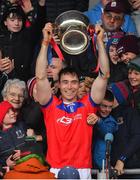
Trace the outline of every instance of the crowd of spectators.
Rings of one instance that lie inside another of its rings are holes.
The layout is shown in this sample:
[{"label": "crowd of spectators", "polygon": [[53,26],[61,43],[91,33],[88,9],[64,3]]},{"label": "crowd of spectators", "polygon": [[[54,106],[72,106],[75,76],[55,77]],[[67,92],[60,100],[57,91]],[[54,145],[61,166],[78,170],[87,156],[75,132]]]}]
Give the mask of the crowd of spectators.
[{"label": "crowd of spectators", "polygon": [[[117,172],[119,178],[140,178],[140,174],[132,176],[123,174],[125,168],[131,169],[140,168],[140,149],[139,145],[140,133],[140,34],[140,0],[99,0],[98,3],[88,10],[89,0],[59,0],[1,0],[0,3],[0,168],[0,175],[3,179],[24,177],[34,179],[34,173],[37,174],[38,179],[45,178],[59,178],[59,173],[63,168],[67,167],[61,177],[68,171],[76,175],[75,177],[88,179],[92,178],[90,168],[96,168],[101,170],[104,164],[106,168],[106,143],[104,138],[107,133],[111,133],[115,136],[110,151],[111,165]],[[86,50],[80,54],[74,55],[64,51],[58,43],[62,40],[54,34],[54,27],[55,19],[62,13],[71,10],[77,10],[90,20],[87,29],[88,34],[93,27],[94,33],[89,35],[89,44]],[[64,55],[62,60],[52,43],[52,39],[57,44],[59,51]],[[32,169],[27,170],[28,166]]]}]

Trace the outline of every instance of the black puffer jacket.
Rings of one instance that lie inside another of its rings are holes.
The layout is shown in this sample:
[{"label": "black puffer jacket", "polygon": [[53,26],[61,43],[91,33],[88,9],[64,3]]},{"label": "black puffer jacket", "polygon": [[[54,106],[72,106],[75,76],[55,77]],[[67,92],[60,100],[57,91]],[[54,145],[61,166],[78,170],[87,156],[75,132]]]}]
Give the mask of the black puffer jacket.
[{"label": "black puffer jacket", "polygon": [[31,34],[30,30],[24,29],[17,33],[13,33],[8,31],[4,31],[0,33],[0,47],[2,51],[2,55],[4,59],[4,57],[8,57],[12,60],[13,58],[14,60],[15,67],[12,73],[10,78],[19,78],[19,79],[27,81],[30,77],[30,66],[32,61],[33,51],[33,46],[32,41]]},{"label": "black puffer jacket", "polygon": [[[25,27],[25,22],[24,24],[25,19],[23,17],[23,25],[22,29],[18,32],[12,32],[8,31],[3,21],[1,21],[0,28],[0,48],[2,52],[2,58],[7,57],[9,57],[11,60],[14,59],[14,65],[15,67],[13,71],[9,74],[8,73],[8,78],[18,78],[22,80],[27,81],[31,76],[32,78],[31,71],[31,66],[33,59],[34,54],[35,46],[38,40],[40,32],[40,24],[38,21],[40,20],[41,16],[39,13],[42,10],[38,11],[38,15],[37,17],[33,16],[32,17],[32,21],[30,21],[30,25],[29,27]],[[25,18],[27,18],[28,14],[30,16],[31,14],[27,13]],[[19,6],[17,6],[17,9],[21,7]]]},{"label": "black puffer jacket", "polygon": [[89,2],[89,0],[47,0],[46,3],[46,18],[47,22],[54,22],[57,16],[63,12],[70,10],[77,10],[83,12],[87,10],[88,10]]}]

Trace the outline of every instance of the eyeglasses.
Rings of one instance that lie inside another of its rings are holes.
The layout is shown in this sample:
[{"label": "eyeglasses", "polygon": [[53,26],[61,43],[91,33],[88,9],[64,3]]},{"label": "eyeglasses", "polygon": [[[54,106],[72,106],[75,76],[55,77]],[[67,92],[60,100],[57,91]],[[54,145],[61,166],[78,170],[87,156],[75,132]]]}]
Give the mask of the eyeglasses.
[{"label": "eyeglasses", "polygon": [[124,18],[120,16],[112,16],[112,14],[107,12],[106,11],[105,15],[107,19],[112,20],[113,18],[113,20],[118,22],[122,20]]},{"label": "eyeglasses", "polygon": [[113,106],[109,106],[104,104],[100,104],[100,107],[105,108],[110,110],[114,107]]}]

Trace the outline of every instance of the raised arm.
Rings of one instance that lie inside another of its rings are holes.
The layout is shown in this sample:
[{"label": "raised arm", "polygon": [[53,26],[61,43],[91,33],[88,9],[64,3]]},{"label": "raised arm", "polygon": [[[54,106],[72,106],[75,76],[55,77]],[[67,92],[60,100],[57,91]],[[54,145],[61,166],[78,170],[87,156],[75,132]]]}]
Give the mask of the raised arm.
[{"label": "raised arm", "polygon": [[96,25],[95,30],[95,31],[97,35],[97,39],[98,53],[98,59],[100,67],[100,69],[99,73],[97,77],[93,83],[91,89],[91,97],[95,103],[100,104],[104,97],[107,85],[107,83],[109,76],[109,62],[108,55],[107,55],[103,40],[104,32],[103,28],[99,25]]},{"label": "raised arm", "polygon": [[41,47],[39,54],[37,58],[36,67],[36,71],[37,87],[37,92],[38,100],[41,105],[45,105],[50,99],[52,95],[52,92],[50,84],[47,77],[47,67],[48,63],[47,56],[48,46],[50,41],[52,37],[52,27],[51,23],[47,23],[44,28],[43,31],[43,39]]}]

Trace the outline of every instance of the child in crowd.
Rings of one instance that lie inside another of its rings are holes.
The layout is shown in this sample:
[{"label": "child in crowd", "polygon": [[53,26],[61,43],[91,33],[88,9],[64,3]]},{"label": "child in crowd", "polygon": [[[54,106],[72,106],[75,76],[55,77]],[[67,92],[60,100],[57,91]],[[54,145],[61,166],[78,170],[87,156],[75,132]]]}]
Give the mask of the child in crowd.
[{"label": "child in crowd", "polygon": [[124,62],[126,64],[128,64],[128,62],[134,59],[135,57],[136,59],[136,56],[140,54],[140,42],[139,38],[136,37],[138,36],[132,35],[126,35],[128,36],[123,36],[125,37],[121,38],[117,45],[116,49],[117,53],[123,63]]},{"label": "child in crowd", "polygon": [[104,98],[99,107],[98,114],[99,115],[93,114],[93,113],[89,115],[87,120],[88,124],[92,124],[91,125],[96,123],[95,128],[95,132],[93,148],[93,162],[96,168],[102,169],[102,163],[106,158],[105,151],[106,153],[106,143],[104,139],[106,134],[109,133],[114,133],[118,130],[118,126],[116,121],[110,114],[112,110],[114,103],[114,97],[111,91],[110,90],[106,90],[106,93]]},{"label": "child in crowd", "polygon": [[[119,43],[120,39],[120,38],[113,38],[108,45],[107,49],[110,61],[109,60],[110,68],[110,74],[109,83],[113,82],[117,82],[122,80],[127,79],[127,72],[126,63],[125,65],[122,61],[121,63],[121,60],[117,53],[117,44]],[[124,37],[120,37],[122,38]]]},{"label": "child in crowd", "polygon": [[82,98],[82,97],[90,92],[92,84],[94,80],[95,79],[87,76],[80,76],[79,80],[80,78],[80,85],[78,91],[78,97],[79,99]]},{"label": "child in crowd", "polygon": [[[1,136],[0,143],[0,163],[3,167],[8,166],[11,170],[16,166],[17,169],[17,164],[24,162],[29,159],[33,158],[37,159],[37,161],[42,158],[42,152],[39,152],[39,149],[35,139],[36,138],[33,130],[31,129],[27,129],[23,121],[17,119],[17,112],[9,102],[5,101],[4,101],[0,103],[0,128],[0,138]],[[21,158],[24,158],[27,157],[26,160]],[[19,175],[18,178],[20,177]]]},{"label": "child in crowd", "polygon": [[134,108],[136,108],[139,112],[140,114],[140,58],[138,55],[138,57],[129,62],[127,66],[128,70],[128,80],[121,81],[116,83],[111,83],[109,86],[109,87],[115,96],[119,104],[127,104]]}]

